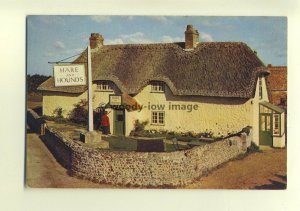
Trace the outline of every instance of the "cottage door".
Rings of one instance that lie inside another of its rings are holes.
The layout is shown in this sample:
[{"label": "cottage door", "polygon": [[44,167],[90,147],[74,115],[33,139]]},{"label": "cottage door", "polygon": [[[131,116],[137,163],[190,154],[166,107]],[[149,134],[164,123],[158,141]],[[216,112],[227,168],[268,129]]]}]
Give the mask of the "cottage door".
[{"label": "cottage door", "polygon": [[259,140],[260,138],[259,143],[260,145],[264,145],[273,146],[272,129],[273,128],[272,123],[273,123],[272,118],[272,114],[262,113],[264,114],[260,114],[260,121],[259,123],[260,125]]},{"label": "cottage door", "polygon": [[125,110],[114,110],[114,135],[125,135]]}]

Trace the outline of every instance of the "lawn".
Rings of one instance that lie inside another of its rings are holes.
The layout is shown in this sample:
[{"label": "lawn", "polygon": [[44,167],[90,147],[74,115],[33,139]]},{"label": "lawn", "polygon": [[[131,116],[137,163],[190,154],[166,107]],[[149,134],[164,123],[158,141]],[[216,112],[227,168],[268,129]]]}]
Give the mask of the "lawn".
[{"label": "lawn", "polygon": [[[109,142],[110,150],[117,151],[136,151],[137,149],[138,141],[136,138],[136,137],[116,136],[107,136],[102,138],[105,140]],[[190,147],[187,143],[179,142],[181,143],[174,143],[170,140],[166,139],[164,139],[164,148],[166,152],[170,152],[178,150],[187,149],[191,148]],[[202,143],[205,144],[207,143]]]},{"label": "lawn", "polygon": [[[165,137],[160,136],[160,137],[155,136],[153,137],[145,137],[143,140],[143,137],[121,136],[117,136],[112,135],[108,136],[102,136],[102,139],[109,142],[109,146],[111,151],[137,151],[138,145],[138,140],[144,141],[153,138],[160,140],[164,140],[164,152],[171,152],[179,150],[188,149],[193,146],[197,146],[207,144],[207,143],[199,141],[199,139],[188,137],[177,137],[177,141],[174,141],[174,136],[173,138]],[[74,141],[79,141],[80,133],[86,131],[85,127],[74,123],[66,122],[60,123],[52,121],[47,121],[47,125],[52,128],[53,128],[62,133],[67,137]],[[86,145],[92,147],[97,147],[97,145],[92,145]]]}]

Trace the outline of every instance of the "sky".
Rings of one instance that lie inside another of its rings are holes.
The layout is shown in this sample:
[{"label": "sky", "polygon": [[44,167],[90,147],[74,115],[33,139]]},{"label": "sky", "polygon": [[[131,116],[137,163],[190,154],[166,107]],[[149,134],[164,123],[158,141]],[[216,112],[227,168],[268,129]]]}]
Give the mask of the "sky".
[{"label": "sky", "polygon": [[[242,16],[50,16],[42,15],[40,16],[27,16],[27,74],[33,74],[52,75],[53,70],[53,65],[48,63],[62,60],[71,56],[77,55],[87,47],[90,34],[96,32],[102,34],[104,38],[104,44],[160,43],[180,42],[184,42],[184,32],[187,24],[191,24],[200,32],[200,42],[218,42],[233,41],[246,43],[251,49],[256,51],[258,56],[265,65],[270,64],[274,66],[287,66],[287,18],[266,16],[263,17],[251,16],[246,17]],[[74,57],[65,61],[72,61],[77,57]]]}]

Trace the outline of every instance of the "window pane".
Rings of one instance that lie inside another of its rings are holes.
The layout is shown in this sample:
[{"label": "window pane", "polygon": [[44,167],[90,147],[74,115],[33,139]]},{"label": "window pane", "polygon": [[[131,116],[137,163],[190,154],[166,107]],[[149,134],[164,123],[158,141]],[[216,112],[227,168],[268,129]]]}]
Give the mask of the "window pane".
[{"label": "window pane", "polygon": [[152,123],[155,124],[164,124],[164,116],[165,118],[164,112],[152,112]]},{"label": "window pane", "polygon": [[156,91],[156,88],[155,83],[152,83],[151,85],[151,89],[152,91]]},{"label": "window pane", "polygon": [[157,112],[152,112],[152,123],[154,123],[154,124],[158,122],[157,119]]},{"label": "window pane", "polygon": [[273,125],[274,123],[273,133],[274,135],[278,135],[279,133],[279,114],[274,114],[274,118]]},{"label": "window pane", "polygon": [[105,91],[112,90],[110,85],[109,81],[99,81],[97,84],[97,90]]},{"label": "window pane", "polygon": [[165,113],[161,112],[159,114],[159,122],[160,124],[164,124],[164,114]]},{"label": "window pane", "polygon": [[164,90],[163,86],[164,84],[165,83],[161,82],[153,81],[155,82],[151,82],[151,91],[158,92],[163,92]]},{"label": "window pane", "polygon": [[266,116],[266,122],[267,120],[266,125],[266,130],[269,131],[271,130],[271,125],[270,116]]},{"label": "window pane", "polygon": [[265,131],[265,116],[260,116],[261,122],[261,123],[260,127],[261,131]]},{"label": "window pane", "polygon": [[285,120],[286,117],[284,116],[287,114],[283,113],[281,115],[281,127],[280,125],[281,129],[281,134],[285,133],[285,125],[286,127],[285,123],[286,118]]},{"label": "window pane", "polygon": [[159,83],[158,86],[159,91],[163,91],[162,83]]},{"label": "window pane", "polygon": [[103,86],[103,90],[107,90],[107,85],[104,81]]}]

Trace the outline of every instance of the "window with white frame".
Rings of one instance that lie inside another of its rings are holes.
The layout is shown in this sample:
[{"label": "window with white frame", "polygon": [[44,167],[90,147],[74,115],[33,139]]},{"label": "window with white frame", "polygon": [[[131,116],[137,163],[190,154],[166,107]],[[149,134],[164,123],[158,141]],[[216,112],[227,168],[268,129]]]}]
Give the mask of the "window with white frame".
[{"label": "window with white frame", "polygon": [[164,92],[164,82],[158,81],[152,81],[151,84],[151,92]]},{"label": "window with white frame", "polygon": [[112,91],[111,85],[109,81],[98,81],[97,84],[97,90],[100,91]]},{"label": "window with white frame", "polygon": [[274,120],[273,125],[273,135],[279,135],[280,131],[280,130],[279,126],[280,128],[279,121],[279,114],[274,114],[273,117],[273,122]]},{"label": "window with white frame", "polygon": [[152,111],[151,116],[151,123],[155,125],[164,125],[165,123],[165,112],[161,111]]}]

